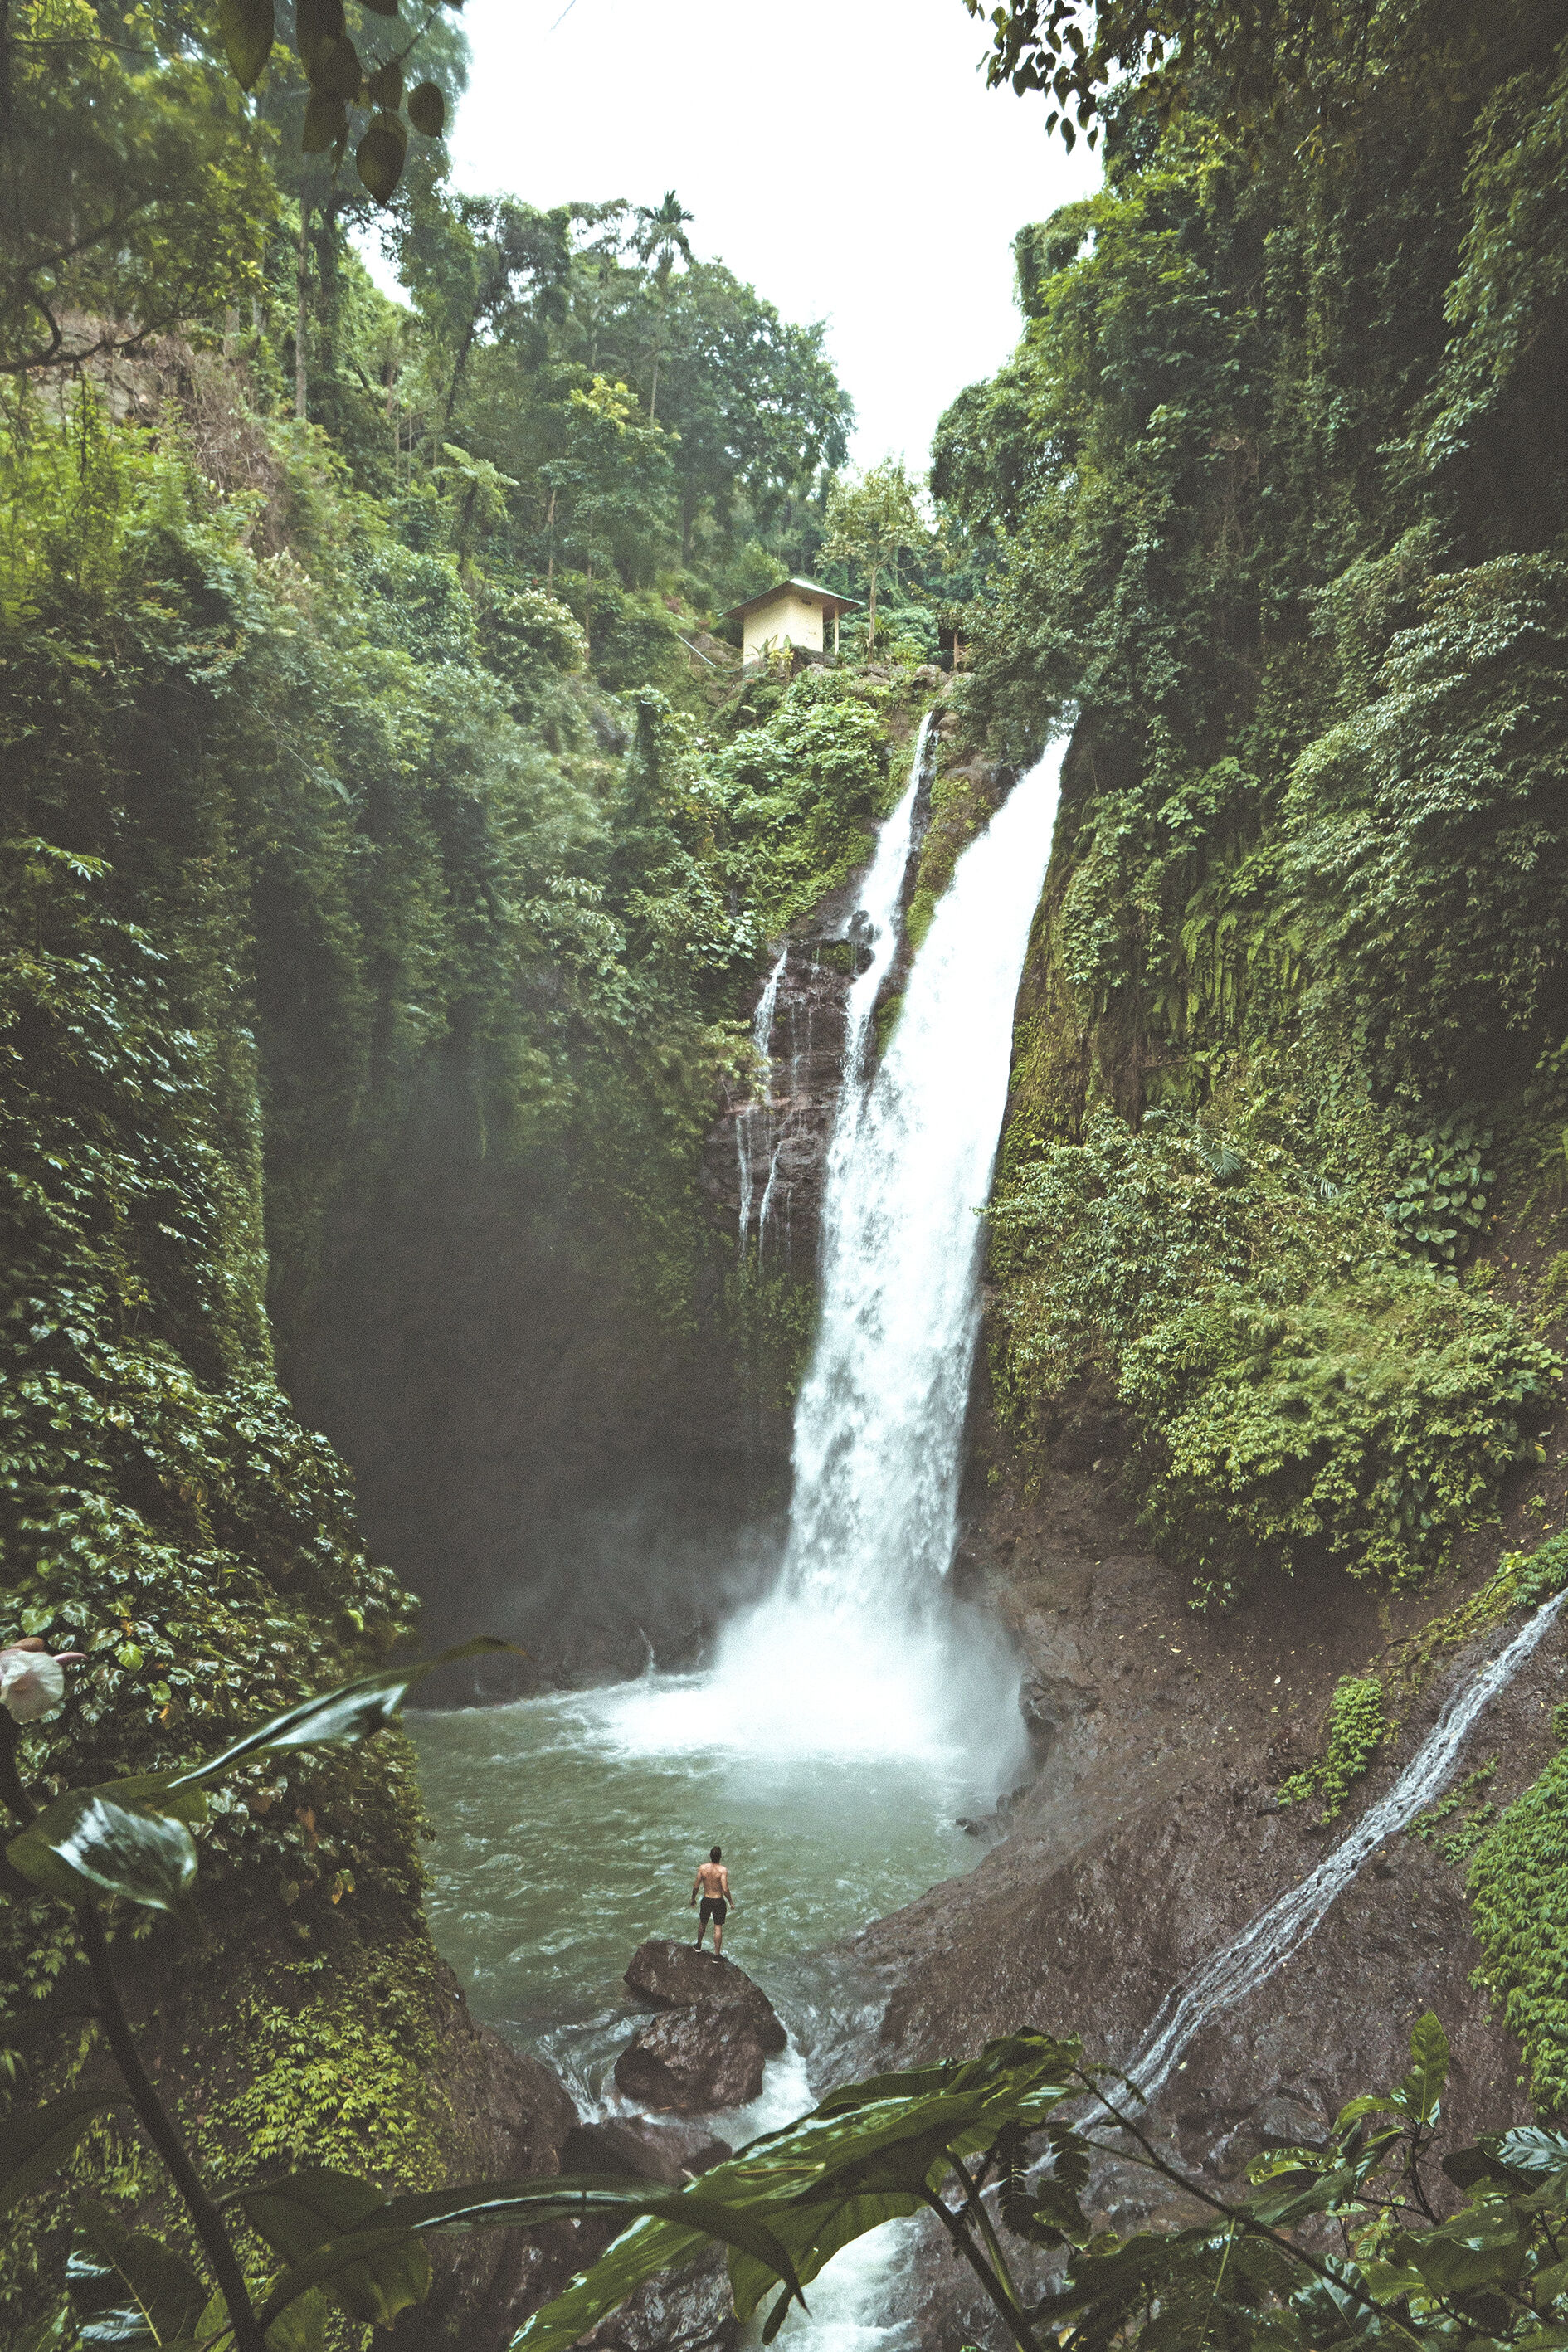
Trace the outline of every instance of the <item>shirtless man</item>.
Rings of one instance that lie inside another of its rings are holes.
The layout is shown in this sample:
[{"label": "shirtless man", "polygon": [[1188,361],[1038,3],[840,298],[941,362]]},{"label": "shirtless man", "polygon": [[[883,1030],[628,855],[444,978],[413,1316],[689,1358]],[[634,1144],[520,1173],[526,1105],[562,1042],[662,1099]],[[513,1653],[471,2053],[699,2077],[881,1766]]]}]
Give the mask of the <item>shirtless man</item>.
[{"label": "shirtless man", "polygon": [[727,1869],[722,1865],[721,1848],[717,1844],[711,1848],[709,1860],[700,1865],[690,1895],[690,1904],[696,1905],[700,1897],[699,1933],[694,1942],[700,1950],[709,1920],[713,1922],[715,1953],[721,1956],[724,1925],[728,1909],[738,1908],[731,1889]]}]

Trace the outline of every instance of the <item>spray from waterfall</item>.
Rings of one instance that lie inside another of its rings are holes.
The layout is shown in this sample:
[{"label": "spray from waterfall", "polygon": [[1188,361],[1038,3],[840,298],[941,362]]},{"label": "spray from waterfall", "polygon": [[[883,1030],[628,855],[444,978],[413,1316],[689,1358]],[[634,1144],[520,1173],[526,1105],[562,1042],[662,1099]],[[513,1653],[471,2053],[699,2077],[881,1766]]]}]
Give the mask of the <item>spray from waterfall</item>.
[{"label": "spray from waterfall", "polygon": [[1190,2043],[1210,2021],[1256,1990],[1298,1950],[1371,1854],[1435,1800],[1447,1780],[1468,1729],[1484,1706],[1506,1685],[1552,1625],[1568,1594],[1558,1594],[1542,1606],[1492,1662],[1448,1700],[1435,1727],[1394,1785],[1313,1872],[1254,1918],[1229,1944],[1205,1960],[1172,1996],[1125,2071],[1150,2099],[1164,2085]]}]

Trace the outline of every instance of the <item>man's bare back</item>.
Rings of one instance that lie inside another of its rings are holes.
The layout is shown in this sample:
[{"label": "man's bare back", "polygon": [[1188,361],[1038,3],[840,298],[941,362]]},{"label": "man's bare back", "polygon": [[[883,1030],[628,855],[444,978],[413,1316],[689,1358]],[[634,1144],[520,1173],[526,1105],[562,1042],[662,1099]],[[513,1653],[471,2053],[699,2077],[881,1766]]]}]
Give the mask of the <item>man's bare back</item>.
[{"label": "man's bare back", "polygon": [[721,1956],[724,1923],[729,1909],[738,1909],[731,1893],[727,1868],[722,1864],[721,1848],[714,1846],[708,1860],[699,1865],[689,1898],[692,1905],[697,1905],[700,1895],[699,1930],[695,1947],[700,1950],[710,1918],[714,1924],[714,1951]]}]

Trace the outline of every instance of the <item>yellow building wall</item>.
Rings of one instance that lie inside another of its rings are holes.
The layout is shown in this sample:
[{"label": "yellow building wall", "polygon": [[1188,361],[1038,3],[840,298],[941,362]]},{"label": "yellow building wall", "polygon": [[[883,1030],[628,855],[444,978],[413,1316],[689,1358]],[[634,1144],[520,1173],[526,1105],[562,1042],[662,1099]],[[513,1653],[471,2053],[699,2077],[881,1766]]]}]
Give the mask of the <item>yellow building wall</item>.
[{"label": "yellow building wall", "polygon": [[787,637],[793,646],[805,650],[825,651],[824,605],[799,592],[786,589],[749,613],[744,618],[742,657],[746,663],[760,657],[770,645],[777,650]]}]

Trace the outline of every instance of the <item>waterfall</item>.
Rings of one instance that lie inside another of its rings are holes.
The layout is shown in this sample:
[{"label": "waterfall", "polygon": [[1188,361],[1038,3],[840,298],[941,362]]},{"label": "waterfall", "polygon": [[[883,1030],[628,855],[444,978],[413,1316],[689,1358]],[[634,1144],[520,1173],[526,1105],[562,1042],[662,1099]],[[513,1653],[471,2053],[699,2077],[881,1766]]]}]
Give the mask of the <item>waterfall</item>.
[{"label": "waterfall", "polygon": [[879,833],[876,849],[844,935],[868,950],[867,963],[852,982],[847,995],[844,1076],[827,1172],[827,1189],[834,1189],[835,1151],[841,1166],[846,1137],[860,1098],[859,1082],[864,1071],[866,1043],[877,998],[897,952],[900,937],[897,916],[910,856],[915,804],[925,769],[934,714],[927,712],[917,733],[904,793]]},{"label": "waterfall", "polygon": [[1205,2025],[1258,1988],[1298,1950],[1366,1860],[1384,1841],[1402,1831],[1441,1791],[1472,1722],[1492,1697],[1507,1685],[1554,1622],[1568,1594],[1559,1594],[1542,1605],[1495,1659],[1448,1700],[1435,1727],[1394,1785],[1313,1872],[1254,1918],[1230,1943],[1204,1961],[1172,1995],[1125,2071],[1149,2099],[1168,2081],[1183,2053]]},{"label": "waterfall", "polygon": [[[735,1129],[739,1181],[739,1254],[743,1260],[748,1242],[753,1187],[751,1143],[752,1125],[760,1114],[765,1126],[772,1124],[768,1097],[771,1091],[771,1060],[769,1049],[779,989],[787,964],[789,949],[786,941],[771,971],[761,995],[752,1024],[752,1045],[761,1066],[759,1077],[763,1091],[762,1103],[752,1102],[736,1115]],[[758,1222],[759,1248],[765,1225],[777,1152],[774,1146]],[[764,1132],[764,1150],[769,1139]]]},{"label": "waterfall", "polygon": [[[934,713],[926,713],[918,730],[905,787],[894,809],[879,829],[874,853],[843,936],[868,950],[868,962],[852,982],[846,1000],[845,1079],[834,1141],[842,1150],[847,1100],[858,1100],[858,1080],[864,1066],[866,1043],[876,999],[899,945],[897,910],[910,856],[914,809],[928,759]],[[762,1143],[768,1163],[757,1220],[757,1244],[760,1253],[766,1232],[784,1132],[775,1132],[766,1097],[738,1113],[735,1126],[739,1183],[739,1250],[742,1260],[746,1255],[754,1191],[752,1133],[760,1117],[763,1127]],[[767,1069],[778,993],[790,952],[787,940],[763,990],[752,1023],[752,1045],[762,1065]]]},{"label": "waterfall", "polygon": [[1016,1738],[1016,1671],[994,1639],[973,1629],[961,1643],[944,1622],[945,1580],[955,1544],[964,1423],[980,1313],[982,1223],[1009,1077],[1014,999],[1049,850],[1061,751],[1057,748],[1018,783],[986,831],[965,849],[911,969],[892,1036],[868,1084],[864,1076],[873,1009],[898,946],[894,925],[923,742],[902,802],[887,822],[847,936],[865,939],[871,955],[849,992],[841,1095],[826,1170],[818,1340],[795,1409],[792,1516],[784,1565],[774,1595],[726,1631],[714,1682],[744,1704],[733,1732],[762,1752],[895,1754],[1010,1747]]}]

